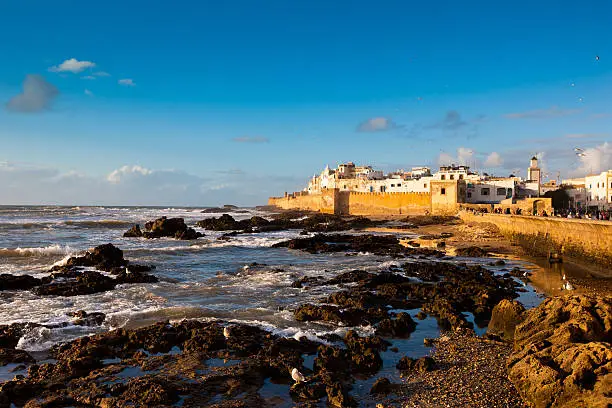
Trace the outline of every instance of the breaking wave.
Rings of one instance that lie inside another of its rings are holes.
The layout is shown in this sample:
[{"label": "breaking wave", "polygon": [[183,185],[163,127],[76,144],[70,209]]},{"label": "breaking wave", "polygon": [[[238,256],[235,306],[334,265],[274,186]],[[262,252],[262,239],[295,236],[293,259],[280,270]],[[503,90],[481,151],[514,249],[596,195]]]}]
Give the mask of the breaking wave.
[{"label": "breaking wave", "polygon": [[39,247],[23,248],[19,247],[10,249],[11,248],[0,248],[0,256],[7,257],[40,257],[45,256],[68,255],[77,251],[69,246],[63,246],[55,244],[44,247]]}]

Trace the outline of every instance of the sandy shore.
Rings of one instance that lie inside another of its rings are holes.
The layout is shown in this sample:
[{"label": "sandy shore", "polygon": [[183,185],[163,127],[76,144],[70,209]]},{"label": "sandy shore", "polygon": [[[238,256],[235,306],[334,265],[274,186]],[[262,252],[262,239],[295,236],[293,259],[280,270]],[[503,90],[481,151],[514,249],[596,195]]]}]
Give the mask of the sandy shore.
[{"label": "sandy shore", "polygon": [[[512,349],[509,344],[482,339],[467,332],[463,333],[456,332],[443,335],[435,341],[431,356],[436,362],[436,368],[432,371],[420,373],[412,373],[406,376],[398,394],[404,408],[419,407],[427,408],[442,407],[526,407],[514,386],[507,377],[506,360]],[[393,405],[394,400],[388,400],[387,405]]]}]

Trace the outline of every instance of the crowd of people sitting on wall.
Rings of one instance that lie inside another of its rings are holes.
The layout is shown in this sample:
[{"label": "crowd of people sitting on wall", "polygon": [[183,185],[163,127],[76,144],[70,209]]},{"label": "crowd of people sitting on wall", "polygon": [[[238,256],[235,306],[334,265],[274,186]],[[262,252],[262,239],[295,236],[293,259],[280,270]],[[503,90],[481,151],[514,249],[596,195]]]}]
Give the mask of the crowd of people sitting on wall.
[{"label": "crowd of people sitting on wall", "polygon": [[523,215],[547,217],[551,216],[563,218],[578,219],[603,220],[608,221],[612,219],[612,210],[594,210],[578,209],[554,210],[549,214],[546,210],[536,211],[524,211],[519,208],[489,208],[483,207],[477,208],[469,207],[464,209],[474,214],[488,214],[486,213],[513,215]]}]

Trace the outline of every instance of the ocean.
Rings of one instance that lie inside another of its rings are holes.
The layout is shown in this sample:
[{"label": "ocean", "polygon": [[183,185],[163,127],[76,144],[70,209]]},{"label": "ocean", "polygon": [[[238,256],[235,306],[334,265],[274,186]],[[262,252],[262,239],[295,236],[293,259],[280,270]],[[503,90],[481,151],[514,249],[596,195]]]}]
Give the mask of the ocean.
[{"label": "ocean", "polygon": [[[406,261],[365,253],[349,256],[343,253],[314,254],[283,248],[271,248],[273,244],[300,236],[300,230],[240,234],[227,241],[216,239],[224,233],[194,228],[206,236],[192,241],[181,241],[170,238],[151,239],[122,237],[123,233],[134,224],[141,224],[162,216],[183,218],[188,225],[194,227],[197,221],[221,214],[203,214],[201,208],[103,207],[11,206],[0,208],[0,274],[27,274],[39,277],[47,275],[49,268],[100,244],[111,243],[124,251],[124,257],[134,263],[156,266],[152,273],[160,279],[158,283],[121,285],[111,291],[89,295],[66,297],[39,297],[29,291],[0,291],[0,324],[23,322],[52,324],[58,328],[41,328],[32,331],[20,339],[18,348],[42,355],[53,345],[80,337],[118,328],[137,328],[163,320],[177,321],[183,319],[216,319],[257,325],[273,333],[298,339],[303,336],[323,342],[322,336],[331,333],[342,335],[351,328],[316,322],[296,322],[292,311],[302,303],[315,302],[337,290],[335,286],[316,286],[307,290],[292,287],[290,283],[304,276],[320,276],[328,278],[357,269],[375,272],[387,270],[391,266]],[[393,378],[398,376],[395,365],[400,356],[422,357],[431,351],[422,344],[425,337],[438,337],[439,329],[433,317],[418,322],[418,328],[408,339],[393,339],[393,345],[399,349],[399,353],[383,353],[385,365],[381,374]],[[106,320],[101,327],[72,326],[68,313],[78,311],[106,313]],[[258,216],[268,217],[271,213],[251,208],[240,208],[228,213],[238,220]],[[528,307],[538,304],[541,298],[528,284],[519,300]],[[490,263],[488,258],[455,258],[451,262]],[[372,326],[354,328],[362,335],[375,333]],[[11,379],[14,374],[0,370],[0,380]],[[511,261],[504,267],[525,266],[522,261]],[[367,391],[371,385],[367,381],[355,386]],[[476,333],[482,334],[487,328],[475,326]],[[413,317],[419,310],[407,310]],[[486,266],[492,270],[500,267]]]}]

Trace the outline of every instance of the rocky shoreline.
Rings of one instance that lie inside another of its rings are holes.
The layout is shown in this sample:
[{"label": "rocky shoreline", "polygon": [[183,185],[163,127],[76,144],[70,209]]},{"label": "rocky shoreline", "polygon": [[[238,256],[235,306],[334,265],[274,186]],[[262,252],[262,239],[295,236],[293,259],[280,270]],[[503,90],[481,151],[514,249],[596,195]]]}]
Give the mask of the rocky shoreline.
[{"label": "rocky shoreline", "polygon": [[[370,392],[380,406],[481,406],[485,407],[562,406],[583,402],[605,406],[612,374],[612,314],[610,298],[565,297],[549,299],[536,309],[526,311],[515,300],[523,289],[520,279],[529,280],[530,271],[505,269],[503,260],[492,263],[504,273],[494,273],[483,264],[451,262],[445,243],[457,233],[440,231],[423,238],[430,246],[414,241],[405,243],[395,235],[364,233],[364,229],[380,227],[386,221],[329,215],[288,212],[267,219],[259,217],[238,221],[226,214],[198,222],[198,227],[227,233],[221,237],[226,241],[238,234],[294,229],[302,230],[304,237],[288,240],[273,247],[319,254],[331,253],[351,256],[366,252],[397,261],[378,274],[358,269],[329,278],[310,276],[294,280],[290,286],[305,292],[331,287],[335,289],[316,302],[298,304],[291,312],[297,322],[314,322],[335,327],[372,327],[372,335],[362,336],[350,329],[343,336],[330,335],[315,341],[305,338],[284,338],[257,327],[220,320],[165,322],[133,330],[119,329],[82,338],[52,347],[49,362],[36,361],[28,352],[16,349],[20,338],[28,331],[50,329],[43,325],[23,323],[0,326],[0,366],[12,365],[28,372],[0,385],[0,406],[52,407],[205,406],[232,407],[273,406],[288,399],[296,406],[357,406],[354,385],[363,378],[375,380]],[[158,278],[149,274],[153,267],[131,264],[113,244],[105,244],[52,269],[47,277],[0,275],[0,290],[29,290],[40,296],[75,296],[111,290],[120,284],[157,282]],[[378,374],[383,365],[382,354],[393,349],[393,340],[409,338],[427,316],[435,319],[443,334],[437,339],[426,340],[432,348],[429,356],[416,359],[399,355],[396,369],[405,380],[396,383]],[[196,239],[204,235],[187,226],[182,219],[161,218],[146,224],[144,233],[137,225],[123,235],[128,238],[157,238]],[[100,326],[106,320],[103,314],[81,311],[72,316],[74,325]],[[466,242],[452,254],[475,258],[488,256],[490,250]],[[455,219],[420,219],[403,226],[411,230],[440,225],[457,225]],[[489,324],[489,334],[478,338],[467,314],[481,327]],[[307,379],[297,383],[291,378],[295,368]],[[583,362],[579,365],[565,364],[570,357]],[[541,380],[542,370],[554,370]],[[221,209],[210,209],[208,213],[219,213]],[[559,317],[557,310],[568,310]]]}]

